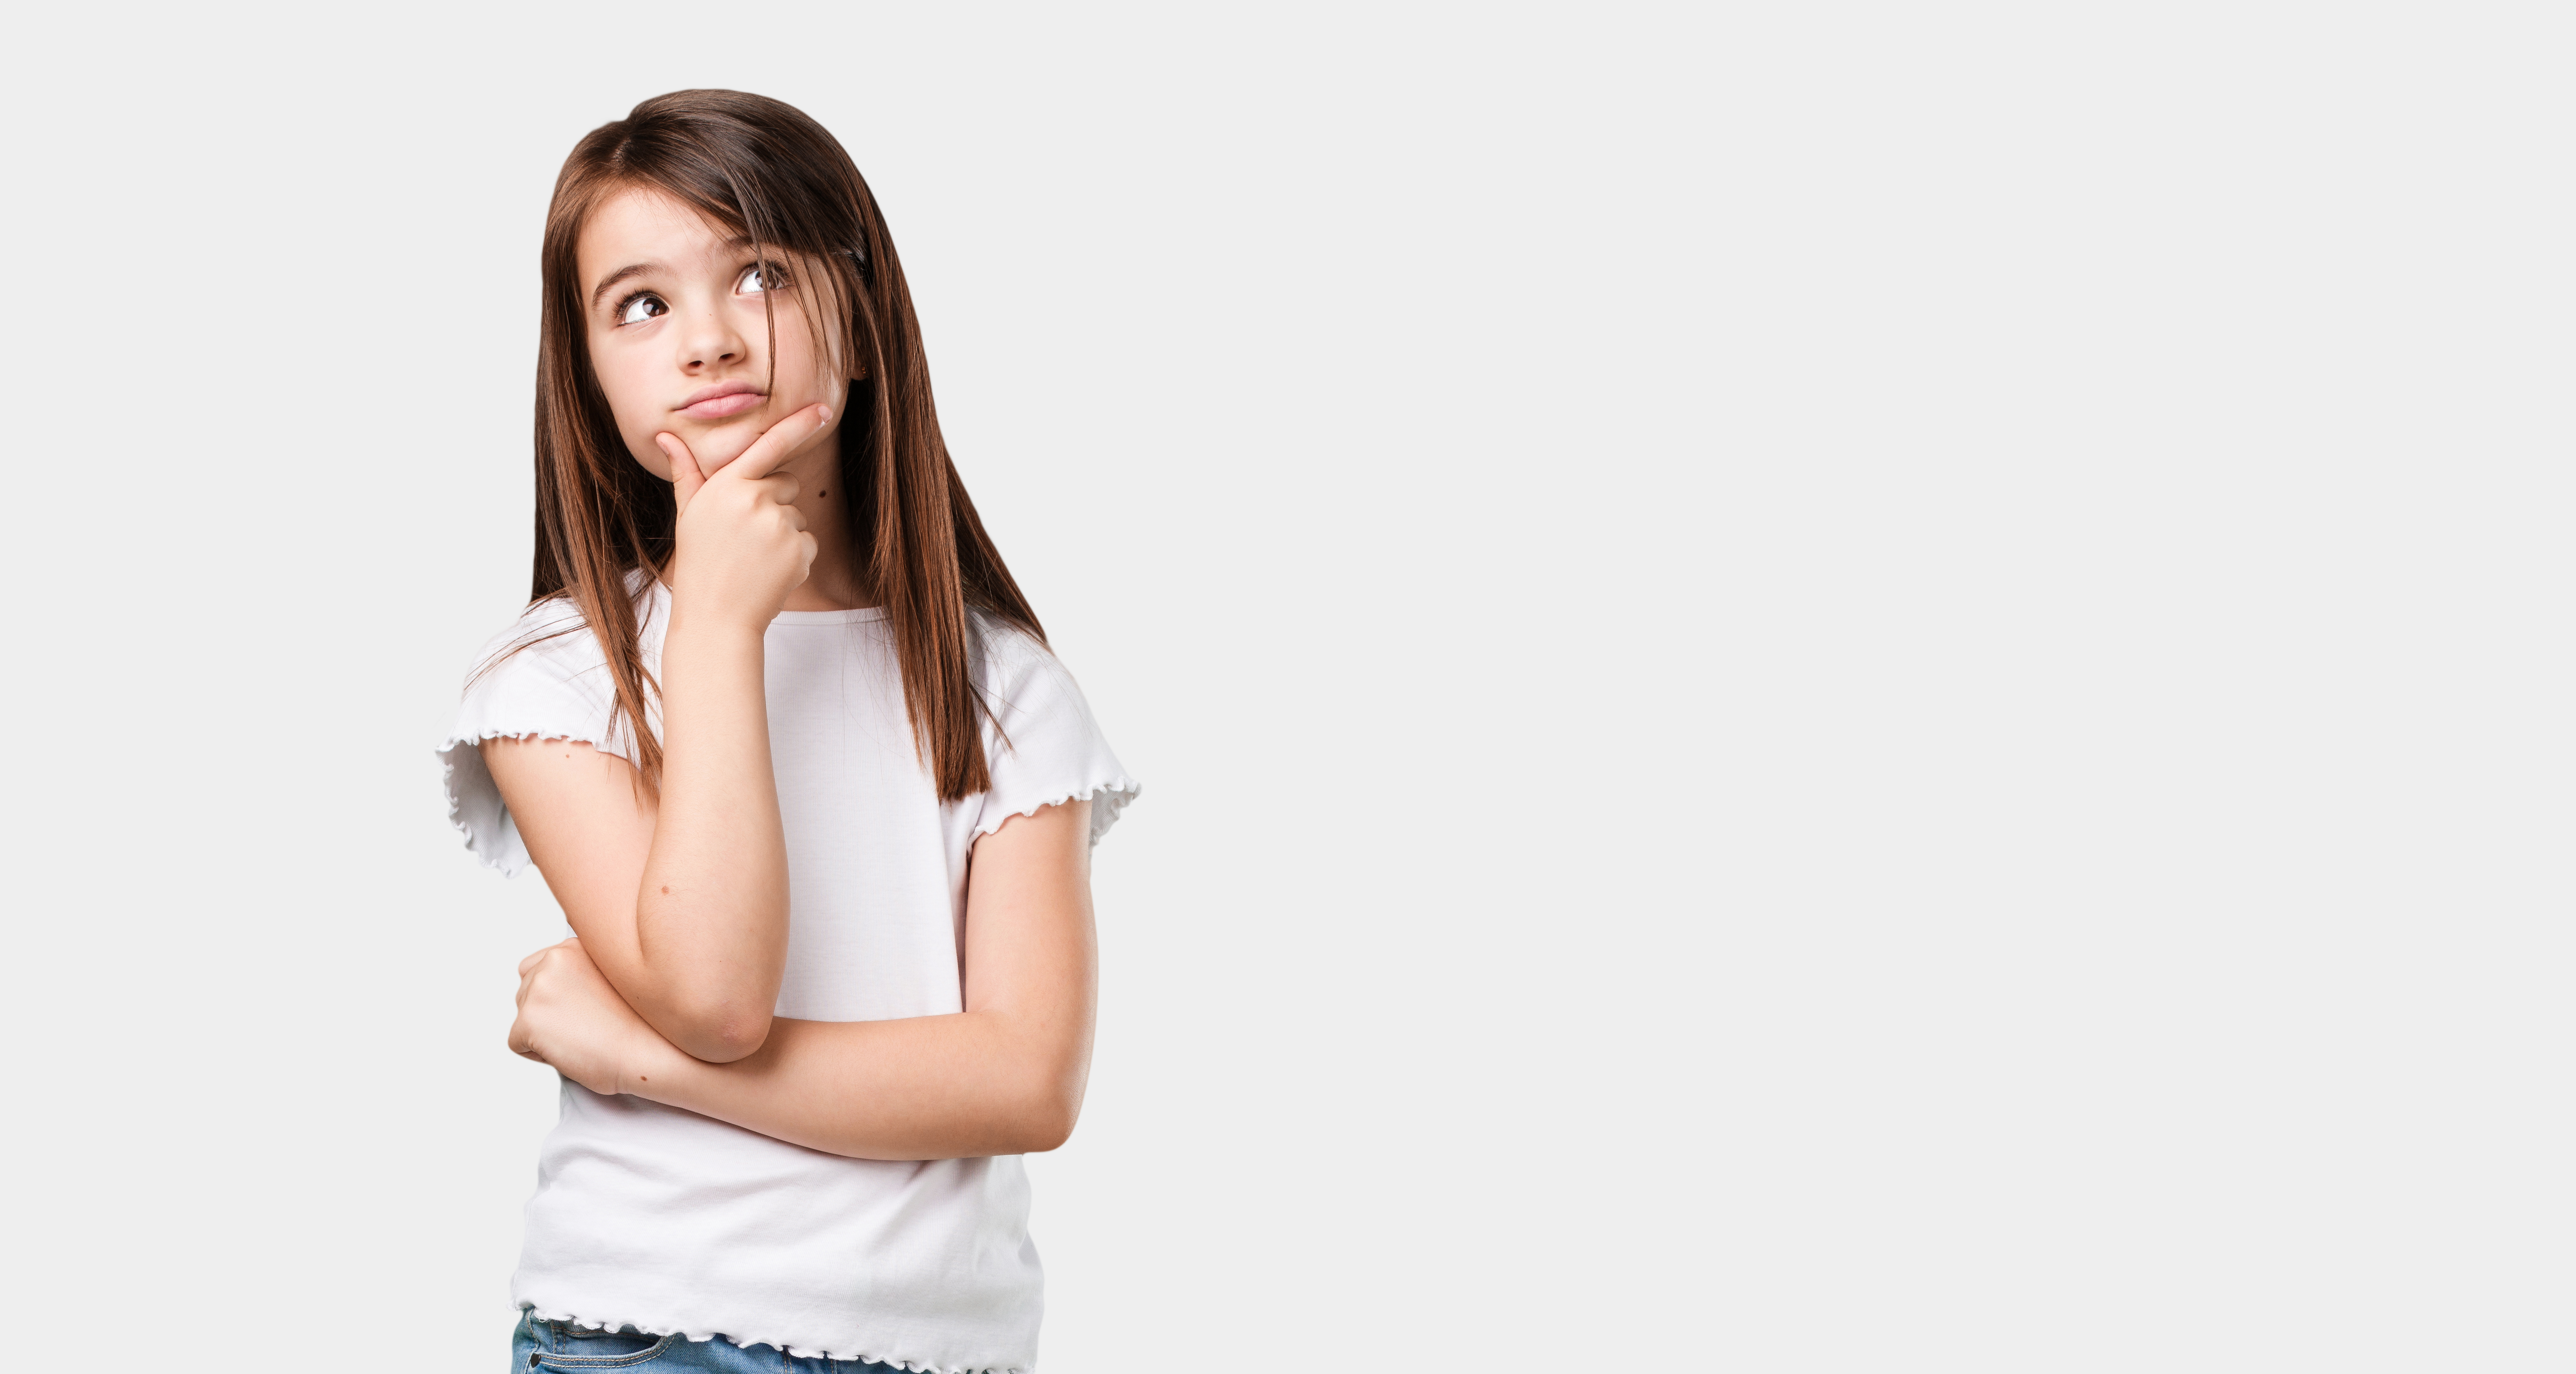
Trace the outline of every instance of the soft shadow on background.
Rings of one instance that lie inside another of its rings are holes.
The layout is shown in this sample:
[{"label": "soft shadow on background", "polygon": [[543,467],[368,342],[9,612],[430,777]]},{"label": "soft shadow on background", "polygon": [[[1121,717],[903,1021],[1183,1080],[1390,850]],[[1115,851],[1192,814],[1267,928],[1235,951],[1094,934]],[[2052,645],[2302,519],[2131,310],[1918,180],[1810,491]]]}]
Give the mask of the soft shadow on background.
[{"label": "soft shadow on background", "polygon": [[431,751],[470,655],[526,595],[537,234],[553,171],[579,134],[665,89],[733,85],[798,103],[843,138],[882,200],[919,302],[947,433],[983,514],[1145,794],[1099,852],[1105,1000],[1090,1106],[1071,1146],[1035,1161],[1049,1374],[1314,1367],[2124,1370],[2527,1369],[2566,1360],[2569,724],[2569,34],[2532,6],[2158,6],[2111,18],[2041,6],[1005,8],[613,6],[55,13],[13,34],[7,537],[12,1091],[5,1268],[23,1364],[183,1349],[266,1369],[317,1340],[393,1370],[497,1366],[509,1270],[553,1078],[503,1052],[515,960],[557,932],[543,883],[479,870],[449,830]]}]

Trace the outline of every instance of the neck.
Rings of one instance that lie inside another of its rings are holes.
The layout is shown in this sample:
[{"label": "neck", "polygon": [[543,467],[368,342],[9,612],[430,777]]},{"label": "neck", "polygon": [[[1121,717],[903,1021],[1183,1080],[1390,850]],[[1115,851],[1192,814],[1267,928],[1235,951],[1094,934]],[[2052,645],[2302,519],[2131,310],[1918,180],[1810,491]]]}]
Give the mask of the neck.
[{"label": "neck", "polygon": [[812,451],[798,456],[785,467],[799,478],[800,489],[796,504],[817,544],[817,553],[806,580],[790,592],[782,609],[789,611],[823,611],[861,608],[877,604],[857,559],[857,543],[851,526],[838,455],[837,433]]}]

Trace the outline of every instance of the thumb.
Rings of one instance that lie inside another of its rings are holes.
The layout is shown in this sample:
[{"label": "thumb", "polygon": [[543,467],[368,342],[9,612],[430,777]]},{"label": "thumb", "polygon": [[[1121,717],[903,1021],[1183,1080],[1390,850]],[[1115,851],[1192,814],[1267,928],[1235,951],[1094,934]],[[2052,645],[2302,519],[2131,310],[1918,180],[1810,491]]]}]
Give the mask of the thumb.
[{"label": "thumb", "polygon": [[655,442],[669,460],[672,468],[675,503],[678,509],[684,511],[697,492],[705,484],[706,478],[684,441],[673,433],[663,432],[655,435]]}]

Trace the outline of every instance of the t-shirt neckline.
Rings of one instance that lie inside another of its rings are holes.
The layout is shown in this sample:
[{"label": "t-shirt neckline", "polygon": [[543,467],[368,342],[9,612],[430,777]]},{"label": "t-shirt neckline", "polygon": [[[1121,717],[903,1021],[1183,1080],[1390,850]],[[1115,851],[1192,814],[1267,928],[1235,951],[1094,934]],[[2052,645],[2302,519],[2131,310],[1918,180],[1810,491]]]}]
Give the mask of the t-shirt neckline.
[{"label": "t-shirt neckline", "polygon": [[824,611],[780,611],[772,622],[776,625],[795,626],[848,625],[884,619],[884,609],[880,607],[859,608]]}]

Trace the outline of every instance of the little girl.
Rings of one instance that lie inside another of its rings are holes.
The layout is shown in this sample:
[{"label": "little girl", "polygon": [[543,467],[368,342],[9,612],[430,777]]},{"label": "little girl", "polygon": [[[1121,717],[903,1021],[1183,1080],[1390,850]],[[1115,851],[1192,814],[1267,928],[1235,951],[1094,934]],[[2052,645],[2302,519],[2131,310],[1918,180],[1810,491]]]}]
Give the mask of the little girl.
[{"label": "little girl", "polygon": [[562,1119],[544,1143],[517,1276],[513,1369],[1012,1371],[1033,1366],[1042,1299],[1020,1154],[1063,1144],[1084,1096],[1095,1002],[1089,850],[1135,793],[979,520],[943,444],[905,278],[871,192],[836,139],[793,107],[734,91],[685,91],[652,99],[582,139],[561,171],[545,226],[536,433],[537,534],[532,606],[480,658],[443,754],[455,818],[473,851],[506,872],[538,866],[576,935],[525,959],[510,1047],[562,1074]]}]

